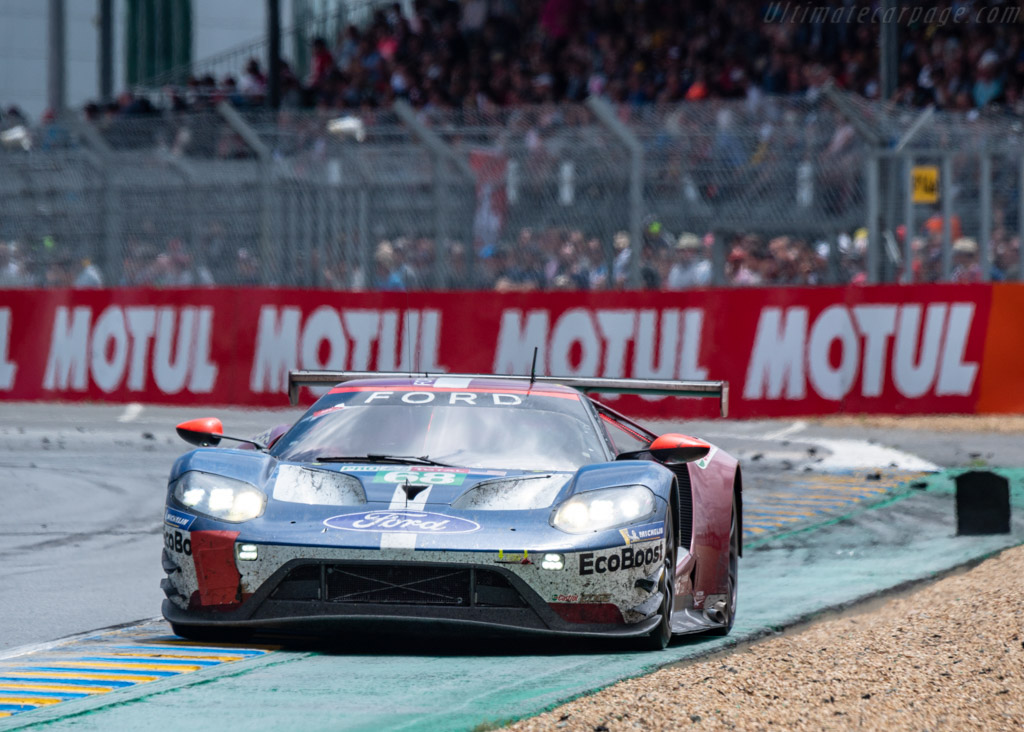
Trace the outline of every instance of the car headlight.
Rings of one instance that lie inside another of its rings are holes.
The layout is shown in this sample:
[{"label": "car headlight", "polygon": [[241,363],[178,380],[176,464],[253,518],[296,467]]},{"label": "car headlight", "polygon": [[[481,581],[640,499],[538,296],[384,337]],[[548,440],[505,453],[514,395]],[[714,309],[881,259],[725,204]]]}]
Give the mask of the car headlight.
[{"label": "car headlight", "polygon": [[560,505],[552,517],[552,525],[559,529],[568,533],[579,534],[597,532],[645,520],[651,517],[656,509],[655,495],[646,487],[641,485],[629,485],[585,492],[573,496]]},{"label": "car headlight", "polygon": [[173,492],[175,499],[188,508],[210,517],[230,522],[243,522],[260,516],[264,511],[267,499],[264,493],[248,483],[228,478],[195,471],[187,471],[176,481]]},{"label": "car headlight", "polygon": [[556,475],[523,476],[507,479],[491,480],[477,484],[453,503],[454,508],[469,510],[525,510],[543,508],[550,506],[571,476],[567,474],[554,474]]},{"label": "car headlight", "polygon": [[300,466],[283,464],[279,466],[273,490],[273,499],[282,501],[311,505],[348,506],[364,504],[366,500],[365,493],[359,480],[352,476],[333,471],[308,469]]}]

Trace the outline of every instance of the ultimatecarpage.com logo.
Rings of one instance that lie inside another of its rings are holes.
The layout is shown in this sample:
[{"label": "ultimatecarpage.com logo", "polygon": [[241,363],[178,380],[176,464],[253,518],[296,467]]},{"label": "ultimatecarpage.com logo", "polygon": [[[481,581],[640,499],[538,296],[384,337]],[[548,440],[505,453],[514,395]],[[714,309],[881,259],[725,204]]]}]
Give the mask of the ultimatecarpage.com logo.
[{"label": "ultimatecarpage.com logo", "polygon": [[957,6],[936,7],[932,5],[907,5],[885,7],[881,4],[836,6],[807,4],[796,2],[771,2],[766,9],[762,22],[769,23],[802,25],[839,24],[886,24],[938,26],[953,24],[1017,24],[1021,16],[1021,6],[1014,5],[973,8],[962,5]]}]

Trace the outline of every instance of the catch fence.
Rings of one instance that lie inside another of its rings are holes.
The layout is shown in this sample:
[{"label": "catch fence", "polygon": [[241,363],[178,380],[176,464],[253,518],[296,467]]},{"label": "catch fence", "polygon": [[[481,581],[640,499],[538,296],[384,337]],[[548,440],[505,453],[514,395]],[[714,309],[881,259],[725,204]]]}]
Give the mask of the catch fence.
[{"label": "catch fence", "polygon": [[251,285],[310,286],[349,290],[494,288],[508,290],[550,289],[671,288],[699,285],[756,285],[1015,278],[1024,218],[1024,126],[1016,117],[913,110],[878,104],[828,88],[819,94],[630,107],[603,102],[468,111],[397,106],[384,110],[270,110],[239,105],[84,123],[69,117],[42,128],[4,130],[0,152],[0,277],[2,286],[113,285]]}]

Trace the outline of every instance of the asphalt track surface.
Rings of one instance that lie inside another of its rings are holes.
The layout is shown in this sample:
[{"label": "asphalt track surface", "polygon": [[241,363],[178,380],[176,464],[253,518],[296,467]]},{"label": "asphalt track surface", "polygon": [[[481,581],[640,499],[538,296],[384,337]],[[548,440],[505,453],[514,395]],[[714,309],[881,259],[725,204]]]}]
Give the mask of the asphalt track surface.
[{"label": "asphalt track surface", "polygon": [[[293,418],[298,412],[5,404],[0,409],[0,657],[11,649],[157,615],[161,599],[159,557],[164,486],[170,463],[188,447],[174,436],[173,425],[186,418],[217,412],[231,434],[250,434]],[[1023,539],[1019,525],[1012,536],[953,542],[949,485],[902,497],[901,511],[865,512],[852,521],[828,521],[891,494],[892,487],[931,467],[1024,465],[1024,447],[1015,436],[814,428],[791,421],[694,423],[659,426],[706,437],[742,459],[746,473],[747,555],[741,566],[742,611],[734,637],[752,636],[904,581],[917,579]],[[187,690],[199,700],[236,715],[220,721],[237,723],[251,693],[279,692],[273,699],[282,715],[315,709],[310,726],[334,726],[338,709],[347,709],[344,728],[372,728],[387,707],[391,727],[432,729],[470,727],[482,721],[521,715],[659,664],[705,652],[721,641],[683,641],[658,658],[605,647],[584,654],[578,647],[495,646],[484,649],[456,640],[427,641],[420,649],[414,636],[363,644],[329,654],[295,652],[246,655],[238,649],[190,649],[167,635],[166,624],[150,624],[92,638],[92,651],[139,657],[149,646],[176,645],[180,656],[213,656],[212,660],[192,661],[197,677],[219,679]],[[178,700],[161,693],[93,720],[96,725],[139,726],[146,715],[166,715]],[[152,692],[190,683],[166,670],[153,678]],[[793,491],[806,491],[805,511],[785,510]],[[886,460],[874,475],[843,463]],[[466,703],[446,703],[443,715],[430,702],[436,692]],[[91,698],[66,702],[85,710]],[[824,523],[816,532],[801,532],[801,526]],[[903,552],[899,563],[891,562],[895,546]],[[302,694],[284,694],[290,687],[307,690]],[[38,718],[47,707],[21,719]],[[452,674],[454,665],[470,675]]]}]

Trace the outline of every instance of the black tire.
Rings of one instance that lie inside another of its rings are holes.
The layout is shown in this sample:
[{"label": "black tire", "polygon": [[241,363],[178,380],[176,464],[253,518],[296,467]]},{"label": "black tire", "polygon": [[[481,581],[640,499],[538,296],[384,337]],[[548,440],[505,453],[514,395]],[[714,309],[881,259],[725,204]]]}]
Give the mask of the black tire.
[{"label": "black tire", "polygon": [[673,513],[675,509],[670,506],[666,515],[665,526],[665,552],[662,576],[658,588],[663,597],[659,612],[660,616],[660,622],[649,634],[638,639],[638,647],[642,650],[664,650],[672,640],[672,615],[674,607],[674,577],[677,549],[677,536],[674,529]]},{"label": "black tire", "polygon": [[725,610],[726,620],[725,624],[707,631],[707,635],[716,636],[727,636],[733,628],[736,612],[738,595],[738,570],[740,545],[739,524],[737,513],[737,505],[734,499],[731,515],[728,580],[727,603]]}]

